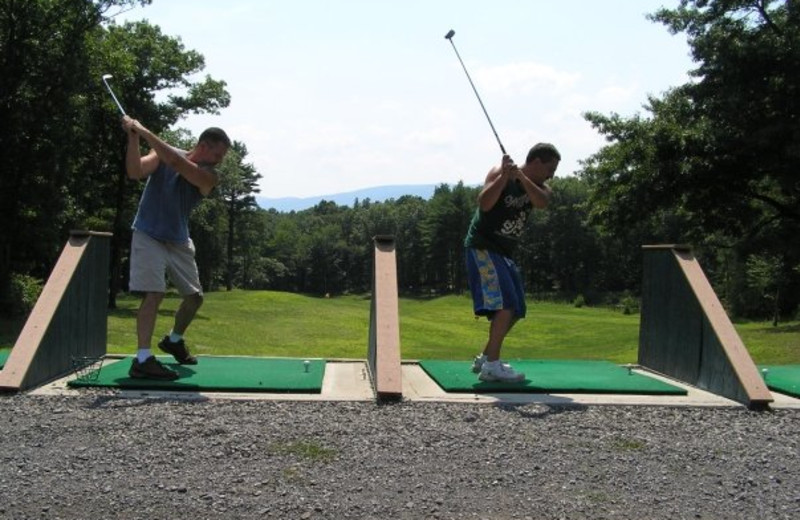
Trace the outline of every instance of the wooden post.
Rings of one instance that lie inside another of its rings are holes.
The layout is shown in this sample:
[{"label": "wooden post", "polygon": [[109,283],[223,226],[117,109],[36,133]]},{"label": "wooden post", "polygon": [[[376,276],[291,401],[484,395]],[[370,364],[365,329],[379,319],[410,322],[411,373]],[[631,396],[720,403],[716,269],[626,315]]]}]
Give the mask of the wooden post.
[{"label": "wooden post", "polygon": [[642,366],[742,403],[753,409],[766,408],[773,400],[754,363],[709,282],[688,246],[674,245],[643,246],[644,262],[638,361]]},{"label": "wooden post", "polygon": [[107,347],[107,317],[110,234],[85,231],[73,231],[66,244],[16,342],[0,375],[0,389],[19,391],[37,386],[67,374],[76,369],[76,361],[100,358],[105,355]]},{"label": "wooden post", "polygon": [[373,385],[378,401],[398,400],[402,398],[402,378],[400,348],[397,274],[394,237],[388,236],[375,236],[374,241],[374,258],[368,353],[368,364]]}]

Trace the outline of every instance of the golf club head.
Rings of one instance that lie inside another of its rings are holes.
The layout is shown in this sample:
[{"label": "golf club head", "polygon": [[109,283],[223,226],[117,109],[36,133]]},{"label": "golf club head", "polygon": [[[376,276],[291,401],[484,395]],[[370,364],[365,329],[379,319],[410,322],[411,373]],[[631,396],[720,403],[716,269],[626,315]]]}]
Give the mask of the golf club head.
[{"label": "golf club head", "polygon": [[101,78],[106,87],[122,115],[125,116],[126,114],[121,104],[118,100],[110,86],[107,80],[113,77],[111,74],[104,74]]},{"label": "golf club head", "polygon": [[445,36],[445,39],[451,40],[455,33],[455,31],[451,29]]}]

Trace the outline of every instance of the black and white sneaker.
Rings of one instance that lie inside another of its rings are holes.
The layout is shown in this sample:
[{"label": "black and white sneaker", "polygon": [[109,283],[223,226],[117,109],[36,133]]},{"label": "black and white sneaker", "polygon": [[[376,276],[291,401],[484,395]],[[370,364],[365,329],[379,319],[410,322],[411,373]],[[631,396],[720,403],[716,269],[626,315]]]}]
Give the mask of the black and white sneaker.
[{"label": "black and white sneaker", "polygon": [[197,365],[197,358],[191,355],[183,339],[182,339],[177,342],[170,341],[169,336],[165,336],[158,344],[159,348],[164,352],[172,355],[179,364],[186,365]]},{"label": "black and white sneaker", "polygon": [[179,374],[166,367],[153,356],[149,356],[145,361],[140,363],[135,356],[128,374],[131,378],[142,379],[148,379],[173,381],[179,378]]}]

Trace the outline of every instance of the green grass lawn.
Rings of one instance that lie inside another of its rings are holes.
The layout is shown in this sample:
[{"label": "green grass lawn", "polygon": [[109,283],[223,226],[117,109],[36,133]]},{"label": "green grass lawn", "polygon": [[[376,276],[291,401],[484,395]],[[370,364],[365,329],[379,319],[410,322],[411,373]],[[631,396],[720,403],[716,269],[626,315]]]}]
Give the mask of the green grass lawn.
[{"label": "green grass lawn", "polygon": [[[187,333],[187,342],[194,353],[204,355],[240,355],[339,358],[366,358],[367,349],[370,301],[365,296],[345,296],[330,298],[319,298],[296,294],[263,291],[208,292],[203,308]],[[579,308],[566,304],[530,302],[527,318],[519,322],[507,338],[503,353],[504,358],[575,359],[601,359],[619,363],[635,362],[637,357],[639,317],[604,308]],[[481,349],[488,333],[488,321],[474,319],[471,314],[471,302],[467,296],[447,296],[433,299],[400,299],[401,356],[405,359],[469,359]],[[764,322],[737,323],[736,327],[756,362],[760,364],[800,364],[800,322],[792,321],[774,327]],[[135,317],[139,299],[120,294],[117,309],[108,315],[108,353],[131,354],[136,349]],[[176,295],[168,295],[163,304],[156,327],[156,339],[170,330],[174,311],[180,300]],[[0,346],[12,346],[23,323],[0,323]]]},{"label": "green grass lawn", "polygon": [[735,323],[735,327],[755,362],[759,364],[773,364],[777,365],[788,364],[800,364],[800,321],[791,321],[793,322],[779,323],[778,327],[773,327],[771,322],[753,322]]},{"label": "green grass lawn", "polygon": [[[370,302],[364,297],[316,298],[296,294],[264,291],[208,292],[203,306],[186,334],[187,343],[194,354],[311,357],[332,357],[365,358]],[[136,348],[135,315],[140,300],[126,296],[118,299],[118,309],[109,314],[108,349],[110,353],[132,353]],[[155,331],[154,346],[162,336],[171,330],[173,313],[181,301],[175,294],[166,297],[160,309]]]},{"label": "green grass lawn", "polygon": [[[516,324],[504,343],[503,354],[504,358],[604,359],[616,362],[634,362],[637,356],[639,319],[637,315],[627,315],[610,310],[549,303],[529,303],[528,316]],[[486,319],[475,319],[471,314],[472,304],[468,296],[448,296],[431,300],[400,300],[401,345],[403,358],[436,359],[469,358],[481,351],[488,335],[489,323]]]}]

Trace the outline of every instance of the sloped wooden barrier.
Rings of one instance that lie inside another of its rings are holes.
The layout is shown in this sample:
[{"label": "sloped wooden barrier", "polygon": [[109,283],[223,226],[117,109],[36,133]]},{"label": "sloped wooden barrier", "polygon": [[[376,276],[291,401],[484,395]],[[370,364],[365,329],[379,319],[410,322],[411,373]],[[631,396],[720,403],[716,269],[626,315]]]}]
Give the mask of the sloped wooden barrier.
[{"label": "sloped wooden barrier", "polygon": [[30,389],[67,374],[105,355],[107,346],[107,314],[110,242],[111,234],[86,231],[73,231],[20,334],[0,374],[0,389],[15,391]]},{"label": "sloped wooden barrier", "polygon": [[672,245],[643,246],[644,263],[638,361],[642,366],[744,404],[753,409],[766,408],[773,399],[758,370],[696,259],[688,246]]}]

